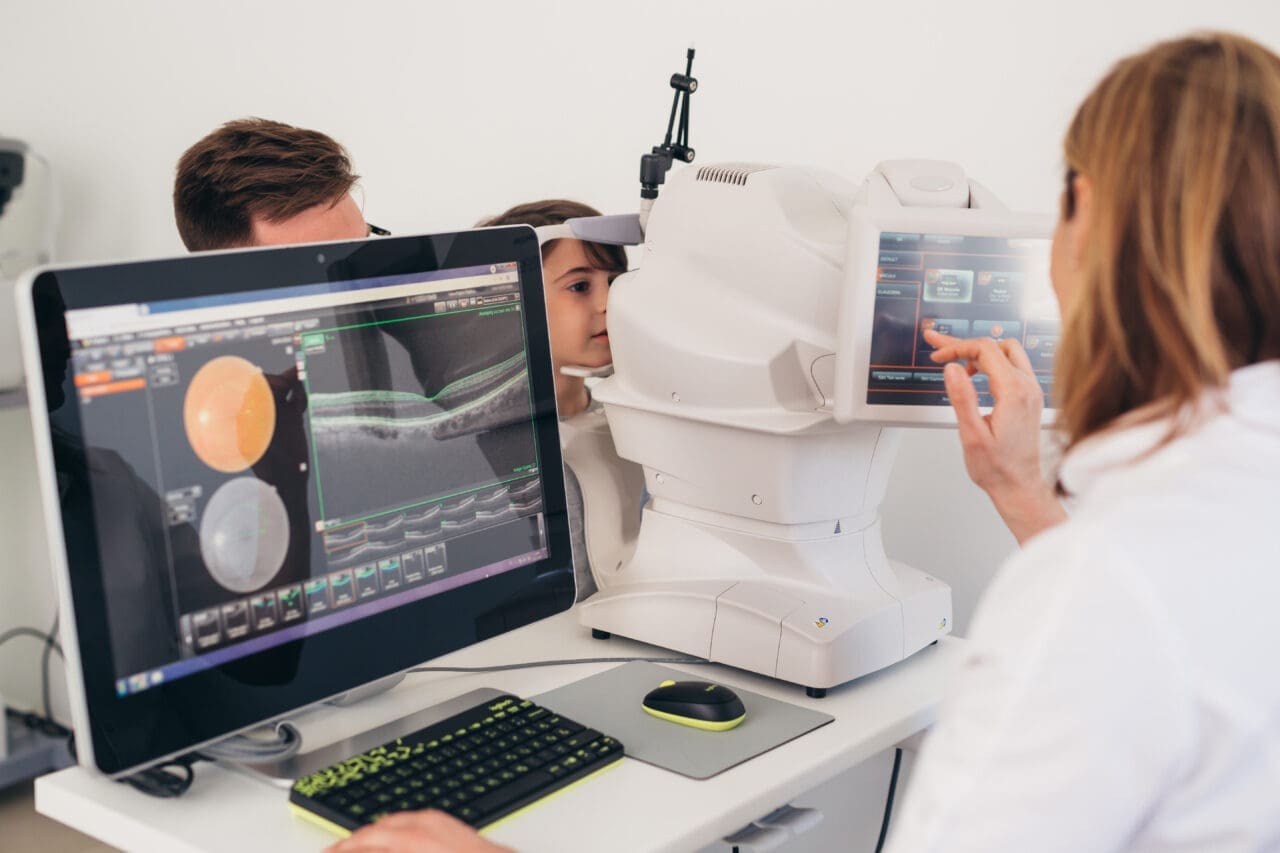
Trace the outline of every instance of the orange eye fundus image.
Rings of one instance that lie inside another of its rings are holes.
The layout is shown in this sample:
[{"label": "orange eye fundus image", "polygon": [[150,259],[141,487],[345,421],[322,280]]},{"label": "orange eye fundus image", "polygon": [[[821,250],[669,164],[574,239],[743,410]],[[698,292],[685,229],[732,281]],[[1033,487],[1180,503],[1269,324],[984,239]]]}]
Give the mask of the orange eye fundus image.
[{"label": "orange eye fundus image", "polygon": [[220,356],[209,361],[197,371],[186,392],[184,403],[184,426],[191,447],[199,459],[213,469],[226,473],[242,472],[257,462],[265,452],[273,436],[276,421],[275,402],[269,385],[260,367],[239,356]]}]

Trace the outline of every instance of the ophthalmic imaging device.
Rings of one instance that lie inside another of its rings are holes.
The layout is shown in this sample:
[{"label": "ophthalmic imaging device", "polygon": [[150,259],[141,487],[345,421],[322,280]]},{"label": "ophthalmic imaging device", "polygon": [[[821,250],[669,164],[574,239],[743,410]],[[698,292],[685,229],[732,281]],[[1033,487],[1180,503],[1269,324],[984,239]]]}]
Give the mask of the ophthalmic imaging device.
[{"label": "ophthalmic imaging device", "polygon": [[[671,78],[684,107],[675,144],[670,137],[642,161],[642,210],[630,229],[642,245],[638,268],[614,280],[608,304],[613,373],[593,389],[604,411],[581,416],[562,427],[566,459],[583,487],[587,549],[599,591],[580,606],[581,621],[601,637],[616,633],[802,685],[813,695],[903,659],[948,633],[952,623],[950,588],[928,572],[889,559],[882,541],[879,513],[903,427],[950,427],[955,419],[924,331],[1018,341],[1027,351],[1048,400],[1059,322],[1048,274],[1050,217],[1012,212],[954,163],[920,160],[885,161],[857,186],[836,175],[809,168],[735,162],[683,169],[657,194],[672,161],[689,161],[687,102],[697,83],[687,73]],[[571,220],[568,231],[584,240],[629,242],[618,218]],[[981,406],[992,405],[983,375],[975,376]]]}]

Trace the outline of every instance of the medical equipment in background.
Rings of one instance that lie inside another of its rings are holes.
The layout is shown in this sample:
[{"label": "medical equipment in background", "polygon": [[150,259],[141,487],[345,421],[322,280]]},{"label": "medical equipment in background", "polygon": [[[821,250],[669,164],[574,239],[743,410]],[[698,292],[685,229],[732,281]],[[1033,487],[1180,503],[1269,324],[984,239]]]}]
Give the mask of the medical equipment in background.
[{"label": "medical equipment in background", "polygon": [[[56,200],[51,170],[47,161],[21,140],[0,137],[0,408],[23,406],[26,400],[13,288],[20,274],[26,269],[52,261],[56,220]],[[52,736],[20,724],[9,724],[4,698],[0,695],[0,788],[71,764],[64,737]],[[15,525],[15,520],[0,521],[0,536],[4,524]],[[0,626],[1,633],[13,626]]]},{"label": "medical equipment in background", "polygon": [[48,162],[22,141],[0,137],[0,397],[22,385],[23,376],[12,288],[20,273],[31,267],[53,261],[56,202],[51,171]]},{"label": "medical equipment in background", "polygon": [[[884,239],[968,240],[1030,245],[1042,291],[1047,291],[1048,217],[1012,213],[954,163],[910,160],[882,162],[860,186],[818,169],[727,163],[680,171],[648,212],[639,267],[614,281],[608,310],[614,373],[592,389],[604,408],[561,425],[566,460],[583,488],[587,550],[599,591],[580,605],[580,619],[600,639],[615,633],[805,686],[810,696],[904,659],[952,630],[951,592],[946,582],[886,557],[878,514],[900,438],[895,425],[954,425],[954,415],[936,383],[931,405],[902,404],[912,391],[877,389],[871,356]],[[942,270],[933,294],[972,285],[975,271]],[[602,239],[605,235],[587,219],[566,223],[579,239]],[[921,316],[916,312],[899,331],[914,355]],[[641,483],[650,497],[641,511]],[[688,151],[686,117],[681,144]]]}]

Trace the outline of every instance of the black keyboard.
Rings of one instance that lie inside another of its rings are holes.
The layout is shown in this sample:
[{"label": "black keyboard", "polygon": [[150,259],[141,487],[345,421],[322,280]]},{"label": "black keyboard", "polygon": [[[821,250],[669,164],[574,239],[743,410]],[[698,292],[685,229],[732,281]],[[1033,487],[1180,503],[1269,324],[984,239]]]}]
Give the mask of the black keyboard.
[{"label": "black keyboard", "polygon": [[433,808],[444,811],[479,829],[542,798],[622,760],[624,746],[613,738],[574,722],[532,702],[507,695],[483,703],[450,718],[299,779],[291,789],[290,804],[302,817],[325,824],[335,831],[353,830],[393,812]]}]

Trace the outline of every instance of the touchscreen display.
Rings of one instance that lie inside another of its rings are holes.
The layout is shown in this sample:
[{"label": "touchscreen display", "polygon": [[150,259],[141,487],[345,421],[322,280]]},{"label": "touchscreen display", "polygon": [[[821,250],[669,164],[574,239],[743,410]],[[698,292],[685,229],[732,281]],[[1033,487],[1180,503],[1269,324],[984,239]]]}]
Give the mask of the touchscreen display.
[{"label": "touchscreen display", "polygon": [[[1018,341],[1027,353],[1049,404],[1053,359],[1060,332],[1057,303],[1049,281],[1049,240],[961,235],[884,232],[880,235],[867,396],[867,404],[942,406],[949,404],[943,383],[942,366],[930,360],[934,349],[925,341],[924,332],[929,329],[960,338],[981,337]],[[985,374],[973,376],[982,406],[993,405]]]}]

